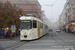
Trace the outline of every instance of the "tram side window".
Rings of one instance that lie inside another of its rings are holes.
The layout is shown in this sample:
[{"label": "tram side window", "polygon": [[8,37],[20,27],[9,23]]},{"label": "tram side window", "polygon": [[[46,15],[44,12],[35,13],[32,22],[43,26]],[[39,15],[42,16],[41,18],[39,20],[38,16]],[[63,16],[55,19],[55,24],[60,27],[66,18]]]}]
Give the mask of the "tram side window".
[{"label": "tram side window", "polygon": [[43,28],[43,24],[41,22],[40,27]]},{"label": "tram side window", "polygon": [[48,26],[45,27],[48,29]]},{"label": "tram side window", "polygon": [[37,28],[37,23],[34,19],[33,22],[33,28]]}]

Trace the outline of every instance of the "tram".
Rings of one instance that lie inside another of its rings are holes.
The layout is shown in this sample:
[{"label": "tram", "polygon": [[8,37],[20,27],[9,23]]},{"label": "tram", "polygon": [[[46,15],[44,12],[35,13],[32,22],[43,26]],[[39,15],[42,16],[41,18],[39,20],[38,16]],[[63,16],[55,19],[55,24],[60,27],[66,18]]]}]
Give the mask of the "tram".
[{"label": "tram", "polygon": [[21,42],[23,40],[32,40],[37,39],[43,36],[48,33],[48,26],[45,24],[39,19],[33,16],[21,16],[20,19],[21,23],[20,21],[20,26],[21,30],[20,31],[20,38]]}]

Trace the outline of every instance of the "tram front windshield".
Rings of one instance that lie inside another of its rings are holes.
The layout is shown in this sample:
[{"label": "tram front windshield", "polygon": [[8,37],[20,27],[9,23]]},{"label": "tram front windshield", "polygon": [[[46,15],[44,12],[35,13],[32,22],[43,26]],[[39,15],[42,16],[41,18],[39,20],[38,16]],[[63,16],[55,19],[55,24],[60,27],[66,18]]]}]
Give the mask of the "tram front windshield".
[{"label": "tram front windshield", "polygon": [[22,20],[21,23],[21,27],[20,25],[21,29],[31,29],[32,25],[31,23],[33,23],[29,20]]}]

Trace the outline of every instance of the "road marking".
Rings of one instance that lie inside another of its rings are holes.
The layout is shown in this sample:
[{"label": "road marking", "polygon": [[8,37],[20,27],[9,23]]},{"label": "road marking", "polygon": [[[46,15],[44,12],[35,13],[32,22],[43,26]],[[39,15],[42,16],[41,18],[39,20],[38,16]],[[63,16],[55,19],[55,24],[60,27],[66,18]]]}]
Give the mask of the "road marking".
[{"label": "road marking", "polygon": [[70,50],[67,48],[65,49],[22,49],[25,50]]},{"label": "road marking", "polygon": [[40,40],[38,41],[31,41],[34,42],[57,42],[53,40]]}]

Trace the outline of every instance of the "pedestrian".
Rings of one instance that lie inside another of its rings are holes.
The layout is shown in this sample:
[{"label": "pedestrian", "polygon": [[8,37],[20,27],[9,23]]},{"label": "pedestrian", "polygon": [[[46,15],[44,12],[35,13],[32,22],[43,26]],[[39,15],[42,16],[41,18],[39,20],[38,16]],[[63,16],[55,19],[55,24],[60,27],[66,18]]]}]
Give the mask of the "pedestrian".
[{"label": "pedestrian", "polygon": [[0,38],[1,36],[1,28],[0,30]]},{"label": "pedestrian", "polygon": [[56,36],[56,31],[54,30],[53,29],[51,33],[50,31],[50,35],[51,37]]},{"label": "pedestrian", "polygon": [[10,38],[12,38],[13,32],[12,34],[10,29],[9,28],[8,33]]},{"label": "pedestrian", "polygon": [[70,29],[68,27],[68,33],[70,33]]},{"label": "pedestrian", "polygon": [[6,28],[4,31],[6,37],[7,32]]},{"label": "pedestrian", "polygon": [[20,36],[20,28],[18,32],[19,34]]},{"label": "pedestrian", "polygon": [[13,33],[10,33],[9,35],[11,39],[13,34]]},{"label": "pedestrian", "polygon": [[4,28],[2,28],[1,31],[1,38],[4,38],[4,34],[5,36],[4,32]]},{"label": "pedestrian", "polygon": [[75,29],[73,31],[75,36]]},{"label": "pedestrian", "polygon": [[1,28],[0,30],[0,38],[1,36]]},{"label": "pedestrian", "polygon": [[66,28],[65,31],[66,33]]}]

